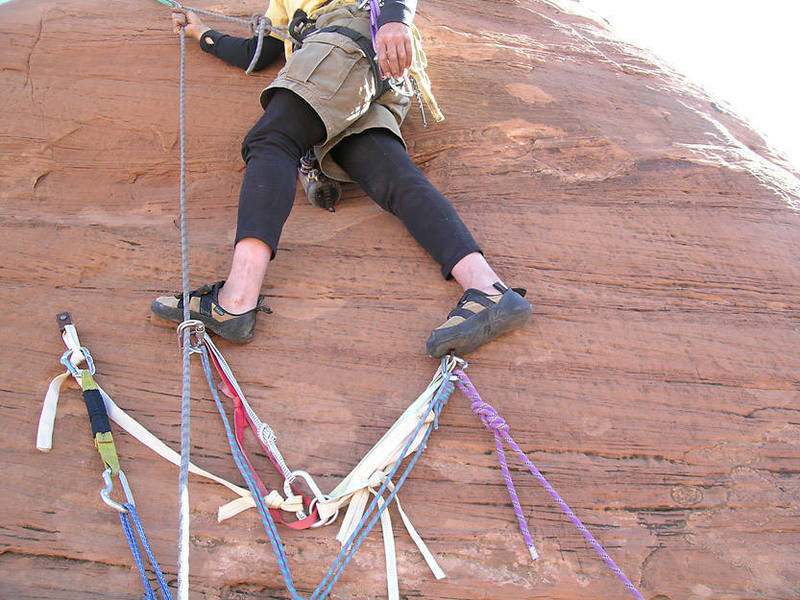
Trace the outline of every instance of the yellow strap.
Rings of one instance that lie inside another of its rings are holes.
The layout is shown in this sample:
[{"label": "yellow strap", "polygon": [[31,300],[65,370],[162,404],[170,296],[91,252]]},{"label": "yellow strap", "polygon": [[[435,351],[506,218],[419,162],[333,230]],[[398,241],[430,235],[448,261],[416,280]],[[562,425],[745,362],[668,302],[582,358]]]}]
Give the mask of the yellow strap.
[{"label": "yellow strap", "polygon": [[98,386],[89,370],[82,370],[81,373],[81,379],[80,384],[82,391],[93,390],[98,389]]},{"label": "yellow strap", "polygon": [[427,58],[422,46],[422,42],[420,32],[413,23],[411,26],[412,34],[413,57],[409,73],[414,77],[422,97],[429,109],[435,121],[440,122],[444,120],[444,116],[440,109],[431,89],[431,82],[426,72],[427,62]]},{"label": "yellow strap", "polygon": [[358,5],[358,3],[351,0],[334,0],[322,5],[311,11],[308,17],[313,20],[317,20],[321,16],[347,5]]},{"label": "yellow strap", "polygon": [[94,442],[96,447],[100,454],[105,466],[111,470],[111,475],[117,475],[120,469],[119,460],[111,432],[100,432],[96,434]]}]

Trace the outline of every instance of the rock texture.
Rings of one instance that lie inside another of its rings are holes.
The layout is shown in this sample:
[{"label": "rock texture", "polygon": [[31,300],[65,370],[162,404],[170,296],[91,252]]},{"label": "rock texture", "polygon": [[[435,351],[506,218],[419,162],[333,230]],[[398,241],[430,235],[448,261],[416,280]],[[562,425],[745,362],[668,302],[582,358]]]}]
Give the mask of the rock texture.
[{"label": "rock texture", "polygon": [[[529,326],[470,355],[470,377],[507,419],[517,440],[649,600],[793,598],[800,596],[799,277],[800,181],[743,122],[640,52],[610,39],[604,27],[543,0],[432,0],[421,3],[418,16],[445,122],[425,129],[414,112],[405,127],[411,155],[459,209],[506,281],[528,287],[536,310]],[[179,437],[180,362],[173,330],[152,322],[147,307],[155,294],[180,288],[178,216],[178,47],[165,6],[150,1],[16,0],[0,7],[0,192],[3,239],[2,410],[0,521],[0,596],[4,598],[140,598],[139,583],[116,517],[99,501],[100,470],[77,389],[62,394],[52,453],[33,449],[41,401],[62,350],[53,315],[69,309],[97,362],[98,379],[118,402],[175,448]],[[256,341],[244,348],[221,345],[252,402],[276,430],[288,461],[331,484],[349,469],[429,379],[437,365],[423,354],[423,341],[459,295],[396,222],[351,186],[339,211],[330,215],[298,200],[264,287],[275,315],[260,319]],[[402,494],[405,507],[449,576],[434,582],[406,535],[398,530],[402,597],[506,600],[623,598],[627,594],[535,481],[514,464],[520,492],[542,559],[531,564],[516,527],[489,437],[458,392]],[[258,92],[275,70],[251,78],[190,46],[187,57],[188,181],[191,281],[198,285],[222,277],[227,270],[241,173],[239,140],[259,115]],[[288,598],[254,511],[217,525],[214,509],[230,496],[216,486],[192,478],[192,598]],[[117,446],[156,553],[174,583],[177,539],[177,470],[119,431]],[[239,481],[197,362],[193,372],[192,454],[197,463]],[[302,533],[282,532],[300,590],[311,591],[338,548],[331,528]],[[333,598],[382,598],[385,594],[380,538],[373,533],[334,590]],[[199,2],[205,8],[243,17],[264,8],[257,1]],[[234,25],[212,24],[241,35]]]}]

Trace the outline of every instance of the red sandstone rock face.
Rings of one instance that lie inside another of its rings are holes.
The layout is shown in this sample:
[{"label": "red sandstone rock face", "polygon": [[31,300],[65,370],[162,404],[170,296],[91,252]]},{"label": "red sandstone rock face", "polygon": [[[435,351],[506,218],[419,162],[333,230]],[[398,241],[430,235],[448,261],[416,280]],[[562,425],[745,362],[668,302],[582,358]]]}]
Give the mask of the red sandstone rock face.
[{"label": "red sandstone rock face", "polygon": [[[630,49],[612,41],[600,27],[543,1],[431,0],[418,10],[434,87],[448,120],[424,130],[415,112],[405,126],[410,152],[433,182],[451,198],[506,281],[528,287],[536,310],[530,325],[470,355],[472,381],[507,419],[517,440],[649,600],[796,598],[800,589],[798,400],[799,182],[745,125]],[[97,361],[98,379],[117,401],[175,448],[178,442],[180,363],[173,330],[151,322],[147,307],[155,294],[180,287],[178,219],[178,47],[164,7],[155,2],[99,3],[86,0],[15,1],[0,7],[2,106],[0,113],[0,196],[2,200],[4,317],[2,324],[3,487],[0,496],[0,594],[3,598],[139,598],[139,583],[115,515],[99,501],[100,468],[77,390],[63,393],[52,453],[40,454],[33,444],[41,401],[62,349],[53,316],[70,309]],[[298,200],[264,287],[275,315],[260,319],[256,341],[244,348],[221,345],[251,401],[277,431],[287,460],[331,484],[344,475],[426,383],[437,365],[423,355],[424,340],[459,295],[395,221],[352,186],[333,215]],[[539,486],[518,470],[518,489],[542,558],[532,564],[519,537],[489,437],[456,392],[430,445],[402,493],[403,504],[449,576],[434,582],[405,534],[397,531],[402,596],[409,598],[622,598],[627,594]],[[224,276],[228,265],[241,170],[239,140],[259,115],[258,92],[276,71],[249,77],[191,47],[186,58],[191,282],[198,285]],[[192,479],[192,598],[288,598],[254,511],[217,525],[215,507],[231,497],[220,488]],[[177,531],[176,470],[119,432],[116,443],[156,553],[174,581]],[[213,471],[239,481],[197,364],[193,376],[192,457]],[[338,547],[331,528],[302,533],[282,532],[299,589],[311,591]],[[373,533],[335,588],[334,598],[379,598],[385,595],[380,539]],[[202,5],[228,14],[249,15],[264,6],[239,2]]]}]

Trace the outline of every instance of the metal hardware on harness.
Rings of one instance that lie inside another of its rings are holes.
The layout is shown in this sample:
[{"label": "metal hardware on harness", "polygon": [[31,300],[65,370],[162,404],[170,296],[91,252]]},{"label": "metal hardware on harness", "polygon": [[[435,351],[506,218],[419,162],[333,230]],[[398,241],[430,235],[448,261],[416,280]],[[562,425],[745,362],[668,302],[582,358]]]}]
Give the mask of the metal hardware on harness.
[{"label": "metal hardware on harness", "polygon": [[[183,349],[183,334],[186,329],[193,328],[189,332],[189,347],[190,353],[200,353],[205,333],[205,326],[203,322],[198,320],[191,319],[182,322],[177,326],[178,345],[179,349]],[[194,344],[192,344],[192,336],[194,333],[195,339]]]},{"label": "metal hardware on harness", "polygon": [[[448,354],[443,357],[442,356],[440,370],[443,375],[449,374],[449,381],[457,381],[458,377],[453,374],[453,371],[460,366],[462,370],[468,368],[468,362],[460,358],[453,354],[453,355]],[[448,369],[448,364],[451,360],[454,362],[452,370]]]},{"label": "metal hardware on harness", "polygon": [[[311,529],[326,526],[333,523],[338,518],[339,512],[339,508],[337,508],[333,514],[325,521],[319,521],[310,526]],[[309,505],[309,512],[312,513],[314,512],[315,506],[318,502],[317,498],[313,498]]]},{"label": "metal hardware on harness", "polygon": [[[111,469],[107,469],[103,472],[102,476],[107,486],[99,492],[101,497],[106,504],[121,513],[126,513],[129,511],[123,506],[110,498],[113,487],[113,483],[111,477]],[[122,470],[117,473],[126,498],[126,502],[131,505],[135,506],[134,499],[130,488],[128,484],[127,479]]]},{"label": "metal hardware on harness", "polygon": [[[79,379],[81,376],[81,370],[76,367],[71,361],[70,358],[74,351],[72,348],[64,352],[60,360],[60,361],[70,373],[70,374]],[[88,348],[81,346],[79,349],[83,355],[87,364],[87,368],[91,375],[94,375],[95,371],[95,365]]]},{"label": "metal hardware on harness", "polygon": [[64,332],[67,325],[73,325],[72,321],[71,316],[69,312],[65,312],[63,313],[59,313],[56,317],[60,332]]},{"label": "metal hardware on harness", "polygon": [[413,76],[409,76],[413,90],[415,96],[419,107],[422,122],[425,129],[428,124],[423,101],[421,93],[417,83]]},{"label": "metal hardware on harness", "polygon": [[310,474],[302,470],[295,470],[290,473],[290,477],[287,477],[284,482],[284,494],[288,496],[294,493],[291,487],[293,481],[295,481],[298,476],[304,480],[314,495],[315,500],[320,501],[328,500],[328,496],[322,493],[322,492],[313,479]]}]

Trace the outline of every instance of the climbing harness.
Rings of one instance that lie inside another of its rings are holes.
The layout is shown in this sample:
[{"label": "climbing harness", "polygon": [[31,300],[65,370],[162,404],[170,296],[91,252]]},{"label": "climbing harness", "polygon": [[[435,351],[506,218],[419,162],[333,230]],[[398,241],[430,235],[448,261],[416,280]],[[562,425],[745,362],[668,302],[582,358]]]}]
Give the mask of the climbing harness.
[{"label": "climbing harness", "polygon": [[[136,510],[133,495],[126,477],[121,468],[110,427],[109,419],[99,387],[94,380],[95,368],[94,362],[88,349],[80,345],[69,313],[62,313],[57,316],[58,324],[68,348],[60,359],[66,370],[61,380],[71,377],[80,385],[92,429],[93,439],[104,466],[102,476],[105,486],[99,493],[104,503],[118,512],[125,537],[142,580],[145,600],[156,600],[156,595],[150,583],[140,548],[143,548],[157,581],[161,600],[172,600],[172,596],[162,572],[149,545],[140,519]],[[124,494],[124,499],[121,503],[112,499],[113,485],[112,477],[116,477]],[[87,368],[78,368],[84,361]],[[38,439],[44,434],[40,431]]]},{"label": "climbing harness", "polygon": [[[268,33],[289,43],[295,49],[301,46],[304,39],[310,35],[322,32],[334,32],[339,33],[353,40],[369,61],[376,85],[374,100],[389,89],[406,96],[415,97],[418,103],[424,128],[428,123],[423,106],[427,106],[436,122],[443,121],[444,117],[432,92],[431,83],[426,71],[427,65],[427,58],[423,49],[420,32],[414,24],[410,25],[412,36],[412,63],[405,78],[398,80],[392,79],[382,80],[373,42],[378,29],[378,19],[381,4],[380,0],[326,0],[309,15],[301,10],[295,12],[288,27],[274,27],[265,14],[254,14],[250,20],[183,5],[176,0],[155,0],[173,10],[190,11],[200,15],[215,17],[247,26],[258,39],[256,49],[250,63],[246,69],[246,74],[251,74],[261,54],[264,34]],[[367,9],[370,13],[371,40],[357,32],[345,27],[332,26],[320,29],[315,28],[316,20],[321,16],[345,5],[355,5],[360,9]]]}]

